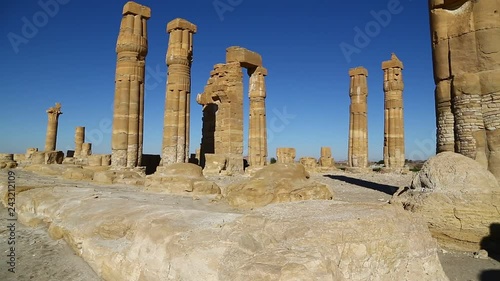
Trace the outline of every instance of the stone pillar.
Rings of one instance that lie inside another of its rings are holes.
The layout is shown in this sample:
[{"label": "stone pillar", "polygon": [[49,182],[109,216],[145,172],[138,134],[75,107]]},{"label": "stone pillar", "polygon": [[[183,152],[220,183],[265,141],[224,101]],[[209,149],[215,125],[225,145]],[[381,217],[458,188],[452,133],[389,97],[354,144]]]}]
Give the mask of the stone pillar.
[{"label": "stone pillar", "polygon": [[91,155],[92,153],[92,144],[90,143],[83,143],[82,146],[81,157],[86,157]]},{"label": "stone pillar", "polygon": [[82,146],[84,142],[85,138],[85,127],[76,127],[75,134],[75,145],[74,156],[72,157],[80,157],[82,149]]},{"label": "stone pillar", "polygon": [[434,66],[437,130],[437,153],[444,151],[453,151],[464,155],[476,160],[483,166],[487,168],[500,180],[500,34],[500,21],[497,20],[500,7],[500,1],[452,1],[432,0],[429,2]]},{"label": "stone pillar", "polygon": [[368,166],[368,150],[367,105],[367,97],[368,93],[367,84],[367,79],[368,73],[366,69],[362,67],[358,67],[349,70],[350,81],[350,97],[351,101],[350,110],[349,140],[348,155],[348,167],[365,168]]},{"label": "stone pillar", "polygon": [[127,167],[132,168],[138,166],[142,157],[143,123],[144,106],[145,60],[148,51],[147,34],[147,21],[151,15],[150,8],[138,4],[134,2],[127,2],[123,9],[123,15],[116,47],[117,57],[117,61],[115,81],[115,93],[113,119],[112,144],[112,166],[117,167]]},{"label": "stone pillar", "polygon": [[197,26],[186,20],[178,18],[173,20],[167,24],[167,31],[169,34],[169,40],[166,61],[168,68],[167,86],[165,107],[162,150],[162,165],[188,162],[189,154],[190,109],[191,83],[191,66],[193,58],[193,36],[197,31]]},{"label": "stone pillar", "polygon": [[56,149],[57,134],[58,126],[58,121],[59,115],[61,115],[62,114],[61,109],[61,104],[57,102],[55,106],[50,108],[46,111],[48,115],[48,120],[45,145],[44,151],[55,151]]},{"label": "stone pillar", "polygon": [[384,72],[384,117],[384,163],[386,168],[394,168],[399,169],[404,167],[405,163],[404,123],[403,112],[403,92],[404,86],[402,74],[403,67],[403,63],[397,58],[395,54],[392,54],[391,60],[382,63],[382,69]]},{"label": "stone pillar", "polygon": [[321,156],[319,161],[320,167],[325,168],[331,168],[335,167],[335,164],[334,159],[332,155],[331,148],[329,147],[321,147]]},{"label": "stone pillar", "polygon": [[258,68],[248,70],[250,76],[249,83],[249,95],[250,101],[249,110],[250,114],[249,119],[249,165],[253,167],[260,167],[266,165],[267,155],[267,141],[266,118],[266,114],[265,101],[266,95],[265,76],[267,76],[267,70],[262,67],[256,67]]},{"label": "stone pillar", "polygon": [[296,152],[295,148],[277,148],[276,152],[277,156],[277,163],[281,163],[288,164],[295,163]]}]

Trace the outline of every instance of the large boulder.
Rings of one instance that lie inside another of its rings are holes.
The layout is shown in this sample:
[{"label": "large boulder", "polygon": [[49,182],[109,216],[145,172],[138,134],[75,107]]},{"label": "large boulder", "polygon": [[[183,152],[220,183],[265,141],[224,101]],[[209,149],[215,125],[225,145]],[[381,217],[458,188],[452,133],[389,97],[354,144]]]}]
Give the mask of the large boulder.
[{"label": "large boulder", "polygon": [[327,186],[309,179],[309,175],[302,164],[283,164],[279,163],[270,165],[258,171],[249,180],[233,184],[227,187],[225,198],[233,207],[244,208],[252,208],[265,206],[272,203],[289,202],[305,200],[330,200],[334,197]]},{"label": "large boulder", "polygon": [[441,267],[437,254],[437,243],[431,236],[424,222],[405,212],[401,208],[388,205],[374,204],[354,204],[326,201],[306,201],[267,206],[254,211],[224,227],[223,234],[219,236],[222,241],[229,241],[230,248],[225,251],[219,273],[220,280],[405,280],[448,280]]},{"label": "large boulder", "polygon": [[50,235],[56,239],[62,238],[105,280],[322,280],[433,280],[447,280],[437,256],[437,247],[424,222],[399,207],[383,204],[347,204],[328,201],[308,201],[270,205],[243,215],[199,200],[197,205],[189,198],[142,193],[127,189],[112,188],[80,188],[65,186],[30,189],[18,194],[17,209],[20,222],[31,225],[47,224]]},{"label": "large boulder", "polygon": [[170,193],[183,194],[181,193],[204,194],[220,194],[221,192],[219,187],[213,182],[208,180],[203,176],[203,172],[201,167],[194,164],[186,163],[179,163],[166,166],[157,167],[155,174],[146,176],[145,189],[149,191]]},{"label": "large boulder", "polygon": [[414,178],[410,187],[402,188],[391,198],[391,203],[400,204],[407,210],[422,215],[427,221],[431,232],[438,240],[442,246],[458,250],[473,251],[479,249],[481,240],[489,235],[491,224],[500,223],[500,187],[494,176],[474,160],[462,155],[450,152],[443,152],[428,160],[423,166],[421,170]]}]

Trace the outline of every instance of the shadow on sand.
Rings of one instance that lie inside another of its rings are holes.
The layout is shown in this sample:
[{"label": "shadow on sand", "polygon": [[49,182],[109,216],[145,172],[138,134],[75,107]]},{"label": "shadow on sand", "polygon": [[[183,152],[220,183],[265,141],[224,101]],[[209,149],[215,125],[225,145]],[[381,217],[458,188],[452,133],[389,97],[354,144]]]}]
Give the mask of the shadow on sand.
[{"label": "shadow on sand", "polygon": [[[482,239],[481,244],[481,248],[487,251],[490,258],[500,262],[500,224],[496,223],[490,224],[490,235]],[[500,270],[486,270],[481,273],[480,278],[481,281],[496,281],[500,280]]]},{"label": "shadow on sand", "polygon": [[358,185],[358,186],[374,190],[385,193],[389,195],[393,195],[398,189],[398,187],[382,184],[377,183],[363,180],[345,176],[337,175],[326,175],[324,176],[332,179],[342,181],[351,184]]}]

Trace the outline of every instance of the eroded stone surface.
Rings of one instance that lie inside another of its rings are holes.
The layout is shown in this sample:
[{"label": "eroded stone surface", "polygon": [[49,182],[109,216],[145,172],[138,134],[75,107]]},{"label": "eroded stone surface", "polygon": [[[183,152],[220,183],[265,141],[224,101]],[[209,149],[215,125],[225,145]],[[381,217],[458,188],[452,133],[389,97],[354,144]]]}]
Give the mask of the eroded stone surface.
[{"label": "eroded stone surface", "polygon": [[28,225],[47,224],[49,233],[54,239],[63,239],[105,280],[295,280],[444,280],[448,280],[443,272],[436,253],[436,244],[429,234],[425,224],[401,209],[393,206],[376,204],[345,204],[328,201],[310,201],[273,205],[245,214],[237,213],[221,206],[217,207],[205,201],[197,201],[184,197],[165,197],[134,191],[129,188],[99,188],[53,187],[49,186],[26,190],[18,194],[19,221]]},{"label": "eroded stone surface", "polygon": [[14,155],[12,154],[2,154],[4,153],[0,154],[0,169],[9,169],[17,167],[17,162],[14,161]]},{"label": "eroded stone surface", "polygon": [[301,164],[279,164],[277,163],[266,167],[258,171],[249,180],[230,185],[224,195],[229,204],[235,207],[242,208],[252,208],[265,206],[272,203],[289,202],[305,200],[330,200],[334,197],[326,185],[310,180],[309,179],[309,174]]},{"label": "eroded stone surface", "polygon": [[146,176],[145,189],[149,191],[180,194],[184,193],[201,194],[220,194],[221,192],[219,187],[213,182],[206,179],[203,175],[201,167],[190,163],[177,163],[166,166],[158,167],[154,175]]},{"label": "eroded stone surface", "polygon": [[414,178],[408,190],[399,190],[390,201],[395,204],[402,204],[405,209],[423,216],[427,221],[431,232],[443,246],[457,250],[474,251],[479,249],[481,240],[489,235],[491,224],[500,224],[500,187],[494,176],[490,172],[473,160],[457,153],[449,152],[443,152],[428,160],[424,165],[421,170]]}]

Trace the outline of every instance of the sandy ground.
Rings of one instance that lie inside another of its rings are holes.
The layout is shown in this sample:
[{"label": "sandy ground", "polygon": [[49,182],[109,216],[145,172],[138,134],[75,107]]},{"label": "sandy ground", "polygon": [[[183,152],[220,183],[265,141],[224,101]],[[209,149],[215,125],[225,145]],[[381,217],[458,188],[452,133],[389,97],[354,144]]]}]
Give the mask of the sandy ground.
[{"label": "sandy ground", "polygon": [[[0,280],[35,280],[40,281],[51,280],[101,280],[87,264],[87,263],[73,253],[72,249],[62,240],[55,241],[48,236],[45,227],[32,228],[16,223],[16,273],[8,273],[7,256],[9,252],[7,241],[9,233],[7,226],[8,210],[2,207],[0,211],[0,218],[4,225],[0,230],[0,250],[1,254],[0,265]],[[335,194],[335,200],[350,202],[387,202],[398,187],[408,185],[413,175],[377,174],[352,174],[339,171],[325,175],[312,175],[314,180],[327,184]],[[442,250],[439,255],[443,268],[451,281],[500,281],[500,262],[492,259],[477,259],[473,257],[473,253],[453,252]],[[96,186],[91,183],[85,182],[70,181],[54,178],[39,176],[32,173],[16,170],[18,185],[49,185]],[[235,177],[230,178],[212,177],[223,188],[233,182],[244,179]],[[98,188],[114,190],[125,188],[135,188],[124,186],[105,186],[99,185]],[[180,204],[196,204],[196,200],[183,200],[186,198],[178,200]]]}]

